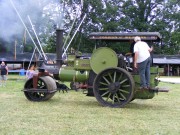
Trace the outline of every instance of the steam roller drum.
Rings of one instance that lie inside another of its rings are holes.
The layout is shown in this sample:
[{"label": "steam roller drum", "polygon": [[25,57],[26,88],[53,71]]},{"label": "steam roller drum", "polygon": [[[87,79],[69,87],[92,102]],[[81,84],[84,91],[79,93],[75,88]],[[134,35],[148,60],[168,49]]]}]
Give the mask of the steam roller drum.
[{"label": "steam roller drum", "polygon": [[[24,91],[24,93],[27,99],[31,101],[45,101],[53,97],[55,93],[53,92],[52,94],[51,92],[49,93],[45,92],[47,91],[45,90],[52,91],[57,89],[56,83],[53,78],[52,78],[48,76],[42,76],[44,77],[39,77],[38,80],[37,89],[43,89],[40,91]],[[27,80],[24,86],[24,89],[33,89],[33,78],[32,78],[28,80]]]},{"label": "steam roller drum", "polygon": [[103,70],[107,68],[113,67],[117,67],[118,63],[118,58],[116,53],[111,49],[107,47],[103,47],[96,49],[93,53],[90,60],[90,65],[93,71],[97,74]]}]

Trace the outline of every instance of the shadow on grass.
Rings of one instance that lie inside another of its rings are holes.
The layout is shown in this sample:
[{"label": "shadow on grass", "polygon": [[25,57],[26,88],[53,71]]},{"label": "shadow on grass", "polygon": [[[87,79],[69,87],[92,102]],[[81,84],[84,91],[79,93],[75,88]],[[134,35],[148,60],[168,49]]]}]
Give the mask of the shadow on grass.
[{"label": "shadow on grass", "polygon": [[131,102],[125,106],[125,108],[130,109],[136,109],[145,110],[150,109],[163,110],[165,107],[166,109],[166,106],[159,104],[150,104],[146,102],[143,102],[143,99],[141,102],[137,102],[135,101]]},{"label": "shadow on grass", "polygon": [[[57,105],[63,105],[61,104],[68,106],[79,106],[94,108],[96,108],[105,107],[101,105],[97,102],[99,101],[88,99],[87,101],[77,100],[65,100],[65,101],[61,99],[56,98],[52,99],[54,98],[51,99],[47,101],[44,102],[50,102],[51,106],[52,104]],[[159,104],[149,104],[148,102],[144,102],[142,99],[142,101],[138,101],[138,103],[135,99],[135,101],[129,103],[122,108],[123,110],[123,108],[135,110],[134,109],[138,110],[136,109],[143,110],[147,110],[151,109],[162,110],[166,108],[166,106]],[[93,98],[92,96],[91,98]]]},{"label": "shadow on grass", "polygon": [[[94,108],[98,108],[103,107],[96,99],[95,97],[86,97],[88,96],[82,97],[83,96],[75,97],[79,95],[77,95],[73,97],[73,94],[72,97],[69,95],[58,95],[58,93],[57,93],[50,99],[46,101],[40,102],[35,102],[41,104],[45,104],[49,105],[49,104],[53,106],[53,105],[62,106],[62,105],[69,106],[80,106]],[[131,102],[124,106],[124,108],[129,109],[149,110],[150,109],[163,110],[161,109],[167,108],[165,104],[158,104],[158,103],[153,101],[152,99],[145,100],[137,99],[135,99],[135,100]],[[33,102],[31,101],[29,101],[29,102]],[[151,100],[152,100],[152,104],[151,101]],[[25,98],[27,97],[23,97]],[[27,100],[27,101],[29,100],[25,99]]]},{"label": "shadow on grass", "polygon": [[53,98],[47,101],[44,102],[50,102],[51,104],[55,104],[55,105],[59,104],[60,106],[62,104],[68,106],[87,106],[92,108],[93,106],[93,108],[96,107],[101,107],[101,105],[97,102],[99,101],[95,101],[91,100],[93,101],[87,100],[88,101],[76,100],[71,101],[73,100],[64,100],[64,101],[61,99],[54,98],[53,100]]}]

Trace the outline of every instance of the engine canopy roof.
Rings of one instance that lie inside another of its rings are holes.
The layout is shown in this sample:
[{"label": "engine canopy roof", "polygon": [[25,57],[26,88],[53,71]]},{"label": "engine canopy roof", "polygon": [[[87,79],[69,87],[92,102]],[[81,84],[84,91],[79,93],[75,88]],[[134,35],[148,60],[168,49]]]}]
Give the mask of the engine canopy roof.
[{"label": "engine canopy roof", "polygon": [[102,40],[109,41],[128,42],[132,40],[137,36],[141,37],[141,40],[149,42],[147,41],[150,41],[159,42],[161,39],[162,38],[159,32],[92,32],[91,34],[90,32],[89,38],[93,40]]}]

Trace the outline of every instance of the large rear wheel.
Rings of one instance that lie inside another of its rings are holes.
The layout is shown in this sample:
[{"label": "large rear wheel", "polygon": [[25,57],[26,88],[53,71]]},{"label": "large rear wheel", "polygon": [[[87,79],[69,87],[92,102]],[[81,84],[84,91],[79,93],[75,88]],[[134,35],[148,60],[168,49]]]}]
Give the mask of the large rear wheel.
[{"label": "large rear wheel", "polygon": [[104,106],[113,107],[123,107],[132,100],[132,99],[134,95],[134,88],[135,86],[134,81],[131,74],[124,69],[120,68],[109,68],[102,71],[96,76],[93,86],[93,91],[96,98],[99,103]]}]

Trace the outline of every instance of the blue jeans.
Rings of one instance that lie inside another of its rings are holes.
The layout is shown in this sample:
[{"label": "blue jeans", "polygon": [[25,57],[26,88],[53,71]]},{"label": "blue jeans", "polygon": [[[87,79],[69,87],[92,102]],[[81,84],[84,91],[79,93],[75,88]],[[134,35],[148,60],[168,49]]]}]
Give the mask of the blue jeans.
[{"label": "blue jeans", "polygon": [[140,86],[143,87],[149,87],[150,85],[150,69],[151,61],[151,57],[148,58],[144,61],[140,63],[138,63],[138,70],[140,77]]}]

